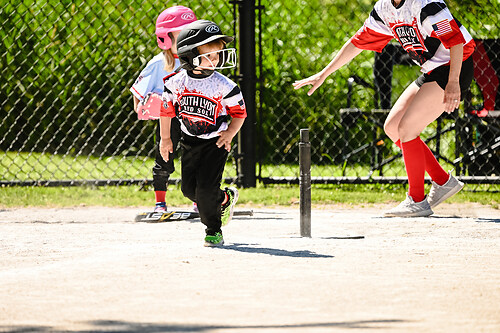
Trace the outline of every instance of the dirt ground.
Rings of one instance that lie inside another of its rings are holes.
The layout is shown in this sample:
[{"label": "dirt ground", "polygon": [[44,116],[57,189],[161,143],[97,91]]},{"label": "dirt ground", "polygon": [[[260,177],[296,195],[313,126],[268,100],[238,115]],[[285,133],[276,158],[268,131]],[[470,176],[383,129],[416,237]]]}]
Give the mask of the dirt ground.
[{"label": "dirt ground", "polygon": [[393,332],[500,332],[500,211],[474,204],[452,205],[442,204],[431,218],[382,218],[382,211],[388,207],[353,207],[337,206],[315,207],[312,212],[312,238],[301,238],[299,234],[299,208],[255,208],[253,217],[237,216],[224,230],[225,248],[203,248],[203,225],[197,220],[154,224],[133,222],[135,215],[144,209],[138,208],[121,209],[96,207],[65,209],[16,209],[0,211],[0,331],[5,332],[278,332],[388,331]]}]

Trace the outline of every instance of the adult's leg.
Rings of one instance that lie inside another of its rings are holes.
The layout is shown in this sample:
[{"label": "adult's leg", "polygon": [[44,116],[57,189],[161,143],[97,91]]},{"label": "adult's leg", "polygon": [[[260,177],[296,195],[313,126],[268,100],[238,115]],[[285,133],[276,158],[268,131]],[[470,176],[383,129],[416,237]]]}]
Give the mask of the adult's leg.
[{"label": "adult's leg", "polygon": [[436,82],[427,82],[422,85],[405,112],[404,113],[399,123],[398,130],[399,138],[402,143],[410,141],[418,137],[423,130],[431,123],[439,117],[444,111],[444,105],[443,101],[444,91]]},{"label": "adult's leg", "polygon": [[420,202],[425,198],[424,185],[424,178],[426,166],[426,146],[419,136],[423,129],[439,117],[443,113],[444,109],[443,99],[444,93],[443,89],[435,82],[429,82],[424,84],[416,94],[401,118],[398,128],[398,132],[401,143],[409,184],[409,194],[415,202]]},{"label": "adult's leg", "polygon": [[[403,93],[397,101],[386,119],[384,126],[384,130],[391,140],[400,148],[402,148],[400,139],[399,138],[399,124],[405,113],[420,89],[413,81]],[[431,151],[423,141],[421,143],[423,147],[425,156],[425,169],[434,182],[440,185],[446,183],[449,178],[448,173],[441,167]]]},{"label": "adult's leg", "polygon": [[387,135],[393,142],[397,143],[399,140],[399,124],[401,119],[416,95],[420,89],[414,82],[408,86],[398,99],[392,108],[387,117],[384,124],[384,130]]}]

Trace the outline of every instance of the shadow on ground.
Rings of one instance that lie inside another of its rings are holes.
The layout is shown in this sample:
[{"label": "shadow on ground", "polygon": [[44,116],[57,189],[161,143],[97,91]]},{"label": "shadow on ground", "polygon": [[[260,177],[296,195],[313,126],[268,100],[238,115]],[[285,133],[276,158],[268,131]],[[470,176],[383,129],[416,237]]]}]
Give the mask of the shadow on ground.
[{"label": "shadow on ground", "polygon": [[123,321],[99,320],[87,322],[83,323],[94,327],[90,330],[60,330],[55,327],[45,326],[0,326],[1,332],[17,333],[40,332],[76,332],[80,333],[93,332],[107,332],[111,333],[124,332],[122,333],[137,332],[149,333],[158,332],[209,332],[213,330],[229,330],[232,332],[236,330],[246,330],[251,329],[255,330],[272,329],[302,328],[306,329],[311,328],[326,328],[330,327],[335,328],[366,329],[390,329],[396,324],[406,323],[408,321],[396,319],[387,319],[383,320],[371,320],[355,321],[335,322],[315,323],[280,325],[200,325],[188,324],[184,325],[180,324],[144,323],[138,323]]},{"label": "shadow on ground", "polygon": [[260,247],[254,246],[259,244],[252,244],[234,243],[221,247],[221,249],[228,250],[232,250],[240,252],[250,253],[265,254],[276,256],[300,257],[305,258],[332,258],[335,256],[320,254],[308,250],[290,251],[281,249]]}]

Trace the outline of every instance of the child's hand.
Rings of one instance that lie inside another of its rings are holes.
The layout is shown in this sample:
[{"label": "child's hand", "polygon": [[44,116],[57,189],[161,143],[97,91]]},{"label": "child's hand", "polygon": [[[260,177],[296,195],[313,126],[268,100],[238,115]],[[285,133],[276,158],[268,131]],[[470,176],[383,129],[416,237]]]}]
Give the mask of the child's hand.
[{"label": "child's hand", "polygon": [[235,135],[226,130],[227,131],[221,131],[219,134],[219,138],[216,143],[217,147],[221,148],[221,147],[225,146],[223,147],[229,152],[231,149],[231,143],[234,136]]},{"label": "child's hand", "polygon": [[165,161],[166,163],[169,159],[169,154],[172,153],[173,153],[173,144],[171,140],[171,138],[167,138],[163,139],[163,137],[160,142],[160,153],[162,157]]}]

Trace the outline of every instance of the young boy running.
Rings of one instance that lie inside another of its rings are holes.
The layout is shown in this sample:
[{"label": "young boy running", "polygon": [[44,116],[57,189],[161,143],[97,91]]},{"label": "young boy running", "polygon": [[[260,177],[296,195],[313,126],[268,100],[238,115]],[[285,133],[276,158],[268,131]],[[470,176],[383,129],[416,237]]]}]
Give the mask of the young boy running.
[{"label": "young boy running", "polygon": [[[236,63],[235,48],[225,49],[225,43],[232,42],[233,38],[222,34],[217,24],[206,20],[198,20],[185,27],[180,33],[177,40],[177,49],[182,68],[187,70],[175,73],[165,78],[162,109],[160,116],[161,139],[160,150],[163,159],[168,161],[173,150],[170,129],[171,118],[177,117],[180,121],[182,133],[181,146],[184,152],[181,159],[182,169],[181,190],[186,197],[197,203],[201,221],[206,227],[205,246],[222,246],[224,242],[221,227],[231,220],[235,203],[238,198],[238,191],[234,188],[220,189],[223,172],[233,137],[238,133],[246,117],[246,109],[240,89],[235,83],[215,70],[235,67]],[[231,116],[231,122],[227,123]]]}]

